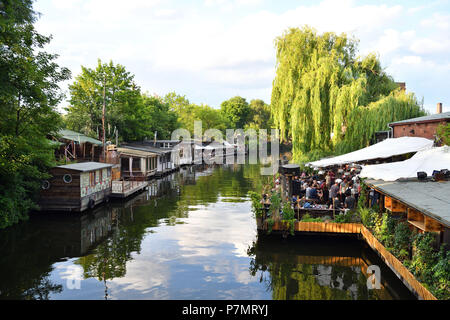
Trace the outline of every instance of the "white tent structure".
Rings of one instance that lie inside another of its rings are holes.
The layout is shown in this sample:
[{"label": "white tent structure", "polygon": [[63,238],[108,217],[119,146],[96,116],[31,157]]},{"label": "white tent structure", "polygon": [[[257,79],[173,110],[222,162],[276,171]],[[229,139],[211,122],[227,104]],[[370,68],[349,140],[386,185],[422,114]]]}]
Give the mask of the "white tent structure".
[{"label": "white tent structure", "polygon": [[450,169],[450,147],[445,146],[438,148],[433,148],[416,153],[414,156],[407,160],[398,162],[364,166],[360,174],[360,177],[387,181],[395,181],[401,178],[417,178],[417,172],[426,172],[428,176],[431,176],[434,170]]},{"label": "white tent structure", "polygon": [[351,163],[355,163],[368,160],[389,158],[393,156],[411,153],[431,148],[433,145],[433,141],[425,138],[417,137],[402,137],[398,138],[387,139],[381,142],[356,151],[335,157],[322,159],[318,161],[307,163],[312,167],[326,167],[336,165],[341,165]]}]

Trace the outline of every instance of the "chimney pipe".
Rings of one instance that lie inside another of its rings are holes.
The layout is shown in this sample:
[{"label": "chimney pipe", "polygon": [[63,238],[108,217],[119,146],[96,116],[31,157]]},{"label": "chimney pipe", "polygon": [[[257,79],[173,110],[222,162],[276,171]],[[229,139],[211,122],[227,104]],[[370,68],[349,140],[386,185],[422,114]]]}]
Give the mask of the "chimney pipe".
[{"label": "chimney pipe", "polygon": [[441,114],[442,112],[442,103],[437,103],[437,114]]}]

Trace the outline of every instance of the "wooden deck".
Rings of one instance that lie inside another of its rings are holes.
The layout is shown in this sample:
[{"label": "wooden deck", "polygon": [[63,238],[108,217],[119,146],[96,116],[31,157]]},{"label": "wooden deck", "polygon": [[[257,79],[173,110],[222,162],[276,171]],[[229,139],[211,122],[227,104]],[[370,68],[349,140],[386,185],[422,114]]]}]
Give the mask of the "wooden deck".
[{"label": "wooden deck", "polygon": [[[414,293],[419,300],[437,300],[435,296],[420,283],[404,265],[381,244],[363,224],[359,223],[338,223],[316,222],[302,222],[296,221],[294,228],[296,232],[329,233],[351,234],[360,235],[365,242],[370,246],[410,291]],[[274,231],[285,231],[289,228],[281,222],[275,222],[271,229]],[[262,221],[261,219],[257,219],[258,230],[268,230],[267,221]]]},{"label": "wooden deck", "polygon": [[112,181],[112,192],[110,196],[110,197],[121,198],[125,198],[137,192],[143,190],[146,186],[147,188],[148,182],[146,181]]}]

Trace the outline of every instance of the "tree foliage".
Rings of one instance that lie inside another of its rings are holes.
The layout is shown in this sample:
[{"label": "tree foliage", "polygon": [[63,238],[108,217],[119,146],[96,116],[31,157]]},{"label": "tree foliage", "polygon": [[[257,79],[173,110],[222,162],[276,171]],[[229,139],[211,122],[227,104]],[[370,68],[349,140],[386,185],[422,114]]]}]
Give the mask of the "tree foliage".
[{"label": "tree foliage", "polygon": [[54,164],[53,150],[46,139],[46,135],[58,129],[61,124],[61,118],[55,107],[64,98],[57,84],[71,77],[68,69],[59,67],[55,60],[58,56],[44,51],[44,46],[50,42],[51,38],[37,33],[34,28],[33,24],[36,20],[37,14],[32,10],[32,0],[22,0],[20,1],[0,1],[0,157],[0,228],[9,226],[27,217],[28,211],[35,207],[36,194],[48,168]]},{"label": "tree foliage", "polygon": [[277,52],[277,70],[273,85],[271,101],[271,111],[275,125],[280,129],[280,138],[284,141],[292,142],[294,157],[298,158],[316,150],[324,152],[345,152],[366,146],[375,131],[386,130],[387,123],[423,115],[423,111],[413,94],[407,94],[399,89],[397,84],[381,67],[378,57],[374,53],[364,57],[356,57],[358,41],[344,34],[338,35],[329,31],[320,35],[310,27],[291,28],[275,41]]},{"label": "tree foliage", "polygon": [[440,124],[437,129],[437,133],[439,138],[444,145],[450,145],[450,123],[446,123],[448,124]]},{"label": "tree foliage", "polygon": [[207,105],[197,105],[191,102],[184,96],[179,95],[174,92],[171,92],[165,96],[163,100],[168,103],[171,109],[177,114],[178,120],[178,127],[186,129],[193,135],[194,133],[194,121],[202,121],[202,130],[204,131],[208,129],[218,129],[224,133],[227,128],[227,120],[221,112],[217,109],[215,109]]},{"label": "tree foliage", "polygon": [[249,108],[250,106],[250,112],[248,121],[245,128],[251,128],[256,130],[263,129],[269,130],[273,127],[273,122],[271,117],[271,113],[270,106],[260,99],[255,99],[250,101]]},{"label": "tree foliage", "polygon": [[142,131],[139,122],[142,112],[142,106],[140,103],[140,88],[134,83],[134,76],[127,71],[124,66],[112,62],[104,63],[98,60],[97,68],[93,69],[82,66],[82,70],[73,83],[69,86],[70,96],[70,106],[66,108],[67,113],[66,120],[68,128],[73,130],[78,131],[90,136],[100,137],[102,133],[102,114],[103,104],[105,104],[105,121],[106,137],[110,138],[112,129],[117,128],[121,136],[126,140],[135,140],[142,137]]},{"label": "tree foliage", "polygon": [[243,129],[245,125],[249,120],[251,112],[250,106],[246,100],[247,99],[237,96],[225,101],[221,103],[221,111],[224,116],[228,121],[229,127],[231,129]]}]

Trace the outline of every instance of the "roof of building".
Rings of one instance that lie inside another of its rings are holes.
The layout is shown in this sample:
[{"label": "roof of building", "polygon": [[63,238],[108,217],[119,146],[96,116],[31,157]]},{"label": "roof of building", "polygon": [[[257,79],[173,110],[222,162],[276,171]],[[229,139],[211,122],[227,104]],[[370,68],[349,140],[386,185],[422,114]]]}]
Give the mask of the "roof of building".
[{"label": "roof of building", "polygon": [[335,157],[327,158],[308,163],[310,166],[319,167],[325,167],[350,163],[356,163],[369,160],[378,159],[385,159],[393,156],[411,153],[433,147],[433,141],[422,137],[401,137],[399,138],[392,138],[384,140],[378,143],[359,150]]},{"label": "roof of building", "polygon": [[402,182],[398,181],[392,182],[388,182],[380,180],[366,180],[365,183],[383,193],[407,205],[440,222],[450,228],[450,196],[450,181],[438,182],[432,182],[408,181]]},{"label": "roof of building", "polygon": [[129,149],[151,152],[158,154],[164,154],[172,151],[168,148],[158,148],[151,146],[147,144],[137,143],[126,143],[128,144],[123,144],[123,146]]},{"label": "roof of building", "polygon": [[417,178],[417,172],[426,172],[428,176],[431,176],[435,170],[439,171],[443,169],[450,169],[450,146],[442,146],[444,147],[439,147],[427,149],[417,152],[414,156],[406,160],[397,162],[372,165],[364,166],[360,174],[361,177],[379,180],[390,181],[395,181],[404,178]]},{"label": "roof of building", "polygon": [[158,155],[158,154],[153,152],[147,151],[138,150],[130,148],[124,147],[126,148],[122,147],[121,148],[117,148],[117,151],[121,153],[120,154],[133,156],[140,157],[154,157]]},{"label": "roof of building", "polygon": [[441,121],[446,119],[450,120],[450,112],[444,112],[446,113],[442,113],[424,116],[405,120],[390,123],[389,126],[393,126],[397,125],[413,123],[422,122],[426,122]]},{"label": "roof of building", "polygon": [[62,129],[58,131],[58,135],[67,140],[75,141],[81,143],[89,142],[90,143],[97,145],[102,145],[102,142],[96,139],[87,136],[81,133],[66,129]]},{"label": "roof of building", "polygon": [[97,170],[105,168],[108,168],[113,166],[112,164],[95,162],[84,162],[80,163],[76,163],[65,165],[61,165],[56,168],[60,168],[72,170],[83,172],[85,172]]}]

